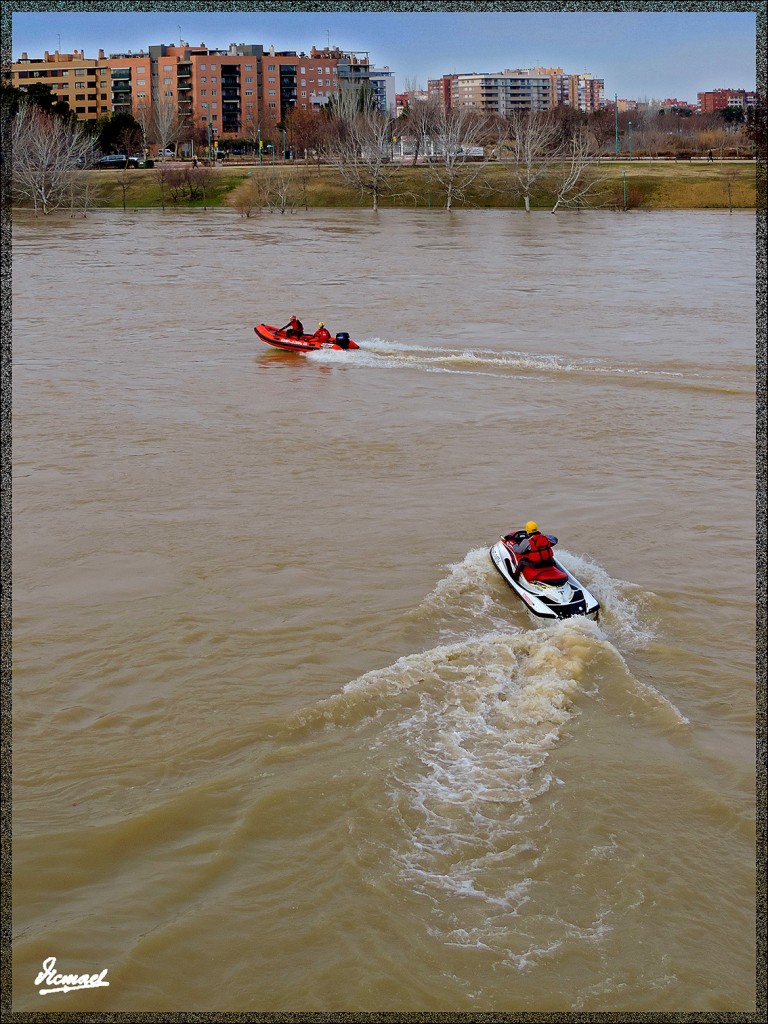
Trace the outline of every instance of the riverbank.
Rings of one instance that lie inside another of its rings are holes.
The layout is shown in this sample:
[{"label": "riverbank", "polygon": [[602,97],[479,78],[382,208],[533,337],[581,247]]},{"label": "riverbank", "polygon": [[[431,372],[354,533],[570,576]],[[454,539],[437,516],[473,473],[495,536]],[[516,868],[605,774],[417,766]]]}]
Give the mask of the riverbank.
[{"label": "riverbank", "polygon": [[[109,208],[196,208],[231,207],[248,216],[262,208],[365,208],[371,205],[370,197],[343,182],[335,169],[322,165],[242,165],[200,169],[196,187],[190,189],[177,181],[172,189],[167,178],[191,170],[190,164],[170,164],[165,167],[166,181],[161,181],[160,168],[122,172],[98,170],[84,172],[93,182],[98,205]],[[663,210],[705,209],[755,209],[757,205],[757,166],[753,160],[697,163],[645,161],[603,162],[588,171],[595,185],[583,206],[590,208]],[[383,208],[443,208],[446,194],[433,166],[398,166],[391,175],[391,194],[383,194],[378,204]],[[508,166],[490,163],[453,203],[455,209],[523,209],[523,200],[510,189]],[[545,183],[530,197],[533,209],[551,209],[556,201],[553,188]],[[467,174],[476,173],[476,165],[467,165]]]}]

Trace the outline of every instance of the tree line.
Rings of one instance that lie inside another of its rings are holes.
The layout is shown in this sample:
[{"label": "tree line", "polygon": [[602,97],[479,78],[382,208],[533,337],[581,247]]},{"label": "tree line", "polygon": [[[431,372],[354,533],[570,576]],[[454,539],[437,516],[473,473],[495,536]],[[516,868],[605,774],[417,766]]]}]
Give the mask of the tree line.
[{"label": "tree line", "polygon": [[[378,108],[369,86],[337,93],[318,113],[292,109],[277,127],[288,149],[334,168],[342,180],[367,197],[375,211],[383,199],[406,195],[400,172],[405,164],[427,163],[430,182],[447,210],[465,202],[471,186],[517,197],[529,212],[536,192],[545,189],[553,198],[553,210],[600,204],[600,162],[614,153],[619,139],[623,158],[634,144],[636,157],[685,152],[680,146],[689,145],[694,123],[700,146],[720,150],[765,144],[765,107],[763,103],[741,120],[733,116],[688,117],[685,111],[667,113],[650,102],[630,115],[604,111],[588,116],[567,107],[543,112],[512,110],[505,116],[486,116],[470,108],[445,109],[438,101],[420,99],[412,89],[404,113],[395,120]],[[26,94],[4,85],[2,111],[12,145],[12,190],[17,199],[44,213],[64,207],[86,210],[95,198],[89,176],[81,174],[100,153],[118,152],[129,154],[153,141],[164,147],[195,138],[173,104],[156,104],[146,118],[117,113],[93,122],[78,122],[65,103],[55,100],[48,86],[35,85]],[[253,183],[254,189],[273,196],[283,211],[290,205],[290,183],[281,160],[273,168],[271,185]],[[177,182],[169,170],[160,168],[161,186],[173,199],[207,185],[185,178]],[[247,139],[256,147],[269,137],[256,126]],[[485,175],[489,162],[500,163],[502,174]],[[122,183],[124,204],[127,178]]]}]

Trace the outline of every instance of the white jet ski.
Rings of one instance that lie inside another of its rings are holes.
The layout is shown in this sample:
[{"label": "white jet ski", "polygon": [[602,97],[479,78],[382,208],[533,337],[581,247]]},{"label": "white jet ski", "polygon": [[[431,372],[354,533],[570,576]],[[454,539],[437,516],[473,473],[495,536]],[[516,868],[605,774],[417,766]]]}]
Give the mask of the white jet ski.
[{"label": "white jet ski", "polygon": [[512,546],[527,536],[525,529],[502,537],[490,550],[491,560],[501,575],[524,603],[529,611],[537,617],[550,620],[559,620],[577,616],[584,616],[597,619],[600,606],[596,598],[570,573],[554,558],[547,564],[527,564],[524,556],[518,556],[513,550]]}]

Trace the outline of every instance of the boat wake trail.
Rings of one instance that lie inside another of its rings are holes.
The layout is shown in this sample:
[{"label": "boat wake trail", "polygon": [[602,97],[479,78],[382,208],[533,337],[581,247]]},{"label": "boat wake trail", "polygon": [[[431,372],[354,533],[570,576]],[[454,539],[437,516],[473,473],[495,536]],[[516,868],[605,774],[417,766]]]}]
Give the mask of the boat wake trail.
[{"label": "boat wake trail", "polygon": [[[306,737],[331,729],[356,730],[368,761],[367,775],[382,779],[382,813],[388,821],[392,867],[403,886],[430,899],[433,931],[448,945],[490,951],[501,961],[522,970],[556,950],[565,937],[596,942],[610,929],[597,914],[592,924],[576,932],[550,908],[538,882],[537,863],[550,856],[547,802],[557,800],[561,784],[549,761],[590,701],[618,703],[619,713],[642,711],[661,720],[665,730],[687,725],[685,717],[654,688],[635,679],[616,643],[639,647],[651,642],[654,630],[643,623],[641,594],[588,560],[566,552],[561,555],[599,595],[604,613],[599,624],[581,616],[536,626],[496,576],[486,548],[478,548],[453,565],[412,615],[440,629],[444,642],[348,681],[338,693],[291,717],[285,738]],[[533,948],[520,930],[520,919],[534,914],[540,941]]]},{"label": "boat wake trail", "polygon": [[558,376],[609,376],[627,383],[641,384],[645,382],[685,389],[690,388],[741,393],[750,391],[717,381],[708,381],[688,365],[677,369],[649,368],[632,363],[608,362],[599,358],[573,358],[558,354],[539,353],[511,350],[507,351],[483,347],[455,349],[404,343],[377,338],[359,342],[360,348],[355,352],[323,350],[306,354],[308,359],[329,364],[380,369],[409,369],[423,372],[523,378],[527,380],[548,380]]}]

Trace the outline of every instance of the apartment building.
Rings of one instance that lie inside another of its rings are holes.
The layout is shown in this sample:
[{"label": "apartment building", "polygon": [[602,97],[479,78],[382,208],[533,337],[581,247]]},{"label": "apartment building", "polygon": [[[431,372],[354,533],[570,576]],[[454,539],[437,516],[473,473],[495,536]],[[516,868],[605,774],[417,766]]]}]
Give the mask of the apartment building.
[{"label": "apartment building", "polygon": [[255,138],[272,133],[293,108],[318,111],[336,92],[368,83],[380,109],[395,111],[394,77],[389,68],[373,68],[368,53],[347,53],[336,48],[312,49],[309,53],[268,49],[256,44],[232,43],[225,49],[194,46],[182,41],[172,45],[150,45],[146,51],[104,54],[102,49],[96,59],[86,59],[83,52],[46,54],[42,59],[30,59],[26,53],[11,68],[11,84],[23,90],[37,80],[50,85],[57,99],[65,99],[80,119],[94,119],[115,112],[129,113],[148,129],[154,120],[180,117],[192,131],[214,138]]},{"label": "apartment building", "polygon": [[66,101],[80,120],[95,120],[112,111],[112,99],[110,75],[104,51],[100,50],[97,58],[85,58],[83,51],[75,50],[72,54],[45,51],[43,58],[30,58],[26,52],[22,53],[20,60],[12,64],[10,77],[12,86],[25,91],[33,84],[39,83],[49,86],[56,101]]},{"label": "apartment building", "polygon": [[713,113],[729,107],[741,108],[745,110],[757,104],[758,96],[756,92],[737,89],[722,88],[706,92],[698,92],[697,97],[698,101],[697,105],[699,113]]},{"label": "apartment building", "polygon": [[601,109],[604,105],[604,82],[590,74],[568,75],[560,68],[535,68],[531,69],[507,69],[497,74],[452,74],[428,81],[428,94],[446,107],[461,106],[503,116],[514,110],[548,110],[558,106],[570,106],[588,113]]}]

